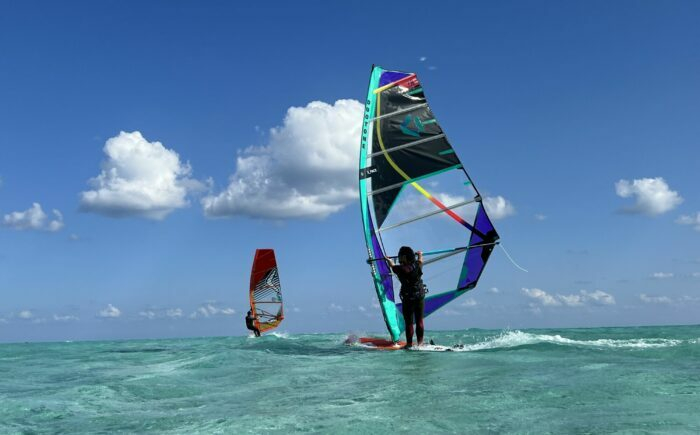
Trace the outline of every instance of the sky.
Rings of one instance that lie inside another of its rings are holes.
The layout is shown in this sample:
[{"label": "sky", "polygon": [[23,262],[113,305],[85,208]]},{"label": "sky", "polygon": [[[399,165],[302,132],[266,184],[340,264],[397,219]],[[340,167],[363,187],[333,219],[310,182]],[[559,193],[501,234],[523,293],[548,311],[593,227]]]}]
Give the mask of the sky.
[{"label": "sky", "polygon": [[400,7],[369,2],[288,2],[82,1],[0,1],[0,342],[244,335],[251,263],[256,248],[275,248],[286,306],[285,333],[382,332],[384,328],[367,265],[357,190],[360,126],[371,64],[418,73],[433,111],[470,175],[486,199],[505,248],[528,273],[516,269],[502,250],[495,250],[477,288],[426,320],[427,329],[581,327],[700,323],[700,143],[700,6],[697,2],[607,1],[531,1],[402,3]]}]

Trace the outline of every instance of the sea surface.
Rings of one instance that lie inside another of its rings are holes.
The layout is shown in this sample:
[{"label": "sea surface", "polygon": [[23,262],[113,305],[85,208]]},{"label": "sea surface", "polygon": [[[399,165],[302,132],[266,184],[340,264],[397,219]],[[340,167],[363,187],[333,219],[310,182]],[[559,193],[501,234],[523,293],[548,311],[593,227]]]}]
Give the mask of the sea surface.
[{"label": "sea surface", "polygon": [[344,344],[345,334],[296,335],[277,333],[258,338],[244,337],[88,342],[0,344],[0,433],[283,433],[295,431],[333,433],[700,433],[700,326],[658,327],[573,329],[429,331],[426,335],[442,346],[462,345],[443,353],[430,346],[420,351],[380,351]]}]

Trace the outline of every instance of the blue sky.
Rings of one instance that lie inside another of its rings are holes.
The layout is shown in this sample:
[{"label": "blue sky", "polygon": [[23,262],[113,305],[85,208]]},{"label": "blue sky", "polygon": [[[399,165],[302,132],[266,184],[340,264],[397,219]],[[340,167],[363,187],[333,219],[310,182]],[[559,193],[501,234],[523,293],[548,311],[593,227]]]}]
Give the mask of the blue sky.
[{"label": "blue sky", "polygon": [[695,2],[477,2],[403,3],[400,8],[360,2],[259,2],[246,6],[228,2],[3,2],[0,32],[0,341],[242,335],[252,257],[257,247],[276,248],[288,315],[282,330],[293,332],[383,331],[368,270],[355,189],[360,119],[371,64],[418,73],[435,114],[483,195],[502,199],[495,224],[507,249],[530,273],[517,271],[499,249],[495,252],[476,290],[427,320],[428,329],[555,327],[698,323],[700,308],[700,192],[698,187],[700,88],[700,6]]}]

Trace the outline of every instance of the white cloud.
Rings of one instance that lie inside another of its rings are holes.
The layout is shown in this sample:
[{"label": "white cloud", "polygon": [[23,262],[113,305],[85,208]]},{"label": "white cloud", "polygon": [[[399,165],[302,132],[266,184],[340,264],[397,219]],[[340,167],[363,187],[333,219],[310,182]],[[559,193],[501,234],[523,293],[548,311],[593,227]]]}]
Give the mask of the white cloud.
[{"label": "white cloud", "polygon": [[53,316],[53,320],[59,322],[78,321],[79,319],[78,317],[71,315],[62,316],[55,314]]},{"label": "white cloud", "polygon": [[540,289],[534,288],[532,289],[522,288],[523,293],[539,302],[542,306],[562,306],[577,307],[589,304],[600,305],[611,305],[615,304],[615,300],[613,296],[600,290],[589,292],[585,290],[581,290],[578,294],[560,295],[561,294],[552,295]]},{"label": "white cloud", "polygon": [[427,57],[423,56],[422,55],[419,59],[420,62],[423,62],[427,60]]},{"label": "white cloud", "polygon": [[360,305],[359,307],[358,305],[358,310],[362,312],[366,312],[366,308],[365,307]]},{"label": "white cloud", "polygon": [[640,298],[643,302],[647,303],[664,304],[671,304],[672,300],[669,298],[665,296],[649,296],[645,294],[639,294]]},{"label": "white cloud", "polygon": [[515,214],[515,208],[508,200],[501,196],[494,197],[485,197],[483,200],[483,204],[489,216],[490,217],[495,220],[504,218]]},{"label": "white cloud", "polygon": [[581,306],[585,303],[581,295],[572,294],[570,295],[557,295],[557,297],[564,305],[569,306]]},{"label": "white cloud", "polygon": [[106,308],[98,312],[98,317],[105,318],[117,318],[121,316],[121,311],[117,308],[112,305],[113,304],[109,304]]},{"label": "white cloud", "polygon": [[235,309],[228,307],[222,307],[216,306],[220,304],[214,302],[207,302],[199,307],[192,313],[188,316],[193,319],[195,318],[202,317],[206,318],[219,315],[232,315],[236,313]]},{"label": "white cloud", "polygon": [[29,310],[23,310],[19,312],[17,316],[18,317],[22,319],[31,319],[34,317],[33,313]]},{"label": "white cloud", "polygon": [[488,289],[488,291],[495,294],[500,293],[500,290],[496,287],[492,287]]},{"label": "white cloud", "polygon": [[292,311],[296,313],[301,312],[301,309],[298,307],[292,307]]},{"label": "white cloud", "polygon": [[4,318],[0,318],[0,323],[5,324],[9,323],[8,322],[8,320]]},{"label": "white cloud", "polygon": [[432,71],[437,70],[437,67],[436,66],[432,66],[432,65],[427,68]]},{"label": "white cloud", "polygon": [[54,208],[53,212],[55,219],[49,220],[46,214],[39,203],[33,203],[32,207],[22,212],[17,211],[4,215],[3,224],[9,227],[19,230],[43,230],[55,232],[59,230],[64,226],[62,213]]},{"label": "white cloud", "polygon": [[598,304],[607,305],[611,305],[615,304],[615,300],[613,296],[607,293],[600,290],[597,290],[593,292],[588,292],[585,290],[581,290],[582,298],[583,296],[584,301],[589,301]]},{"label": "white cloud", "polygon": [[80,239],[80,238],[77,234],[73,233],[71,235],[70,233],[69,239],[72,241],[76,241]]},{"label": "white cloud", "polygon": [[672,278],[674,277],[674,273],[666,272],[656,272],[651,275],[651,278],[656,279],[667,279]]},{"label": "white cloud", "polygon": [[147,310],[139,312],[139,315],[148,319],[154,319],[158,316],[157,315],[154,311],[150,310]]},{"label": "white cloud", "polygon": [[562,304],[555,297],[540,289],[534,288],[530,289],[526,288],[522,288],[522,292],[526,294],[529,297],[538,300],[542,305],[549,306],[558,306]]},{"label": "white cloud", "polygon": [[473,307],[477,305],[478,305],[478,303],[475,299],[471,298],[466,298],[460,305],[460,306],[465,307]]},{"label": "white cloud", "polygon": [[178,308],[173,308],[175,309],[170,309],[166,310],[166,316],[172,318],[178,318],[182,317],[183,313],[182,309]]},{"label": "white cloud", "polygon": [[695,216],[691,215],[681,215],[675,222],[682,225],[689,225],[693,227],[696,231],[700,231],[700,212],[697,212]]},{"label": "white cloud", "polygon": [[329,311],[337,312],[341,312],[345,309],[341,306],[334,303],[331,303],[328,308]]},{"label": "white cloud", "polygon": [[691,276],[695,278],[700,278],[700,272],[695,272],[691,273]]},{"label": "white cloud", "polygon": [[364,106],[356,100],[338,100],[332,105],[318,101],[311,102],[305,107],[291,107],[287,112],[282,126],[271,129],[269,143],[264,146],[251,146],[237,157],[235,173],[230,177],[228,187],[220,193],[204,197],[201,202],[206,215],[210,217],[222,217],[240,215],[273,219],[296,218],[323,218],[342,209],[357,198],[357,159],[362,117]]},{"label": "white cloud", "polygon": [[543,214],[539,213],[538,213],[534,215],[534,218],[539,221],[543,221],[547,219],[547,216]]},{"label": "white cloud", "polygon": [[130,133],[121,131],[119,135],[108,139],[103,149],[107,157],[102,163],[102,171],[98,176],[89,180],[92,190],[81,192],[81,210],[93,212],[112,217],[136,216],[160,220],[176,209],[188,206],[187,194],[205,189],[203,183],[190,178],[192,170],[189,163],[182,163],[177,153],[173,150],[165,148],[159,141],[149,142],[137,131]]},{"label": "white cloud", "polygon": [[636,201],[635,205],[623,209],[623,211],[630,213],[639,213],[646,214],[651,216],[663,214],[671,210],[683,202],[683,198],[675,191],[670,190],[669,186],[661,176],[654,178],[650,178],[636,179],[631,182],[623,179],[619,180],[615,185],[617,195],[623,198],[635,197]]}]

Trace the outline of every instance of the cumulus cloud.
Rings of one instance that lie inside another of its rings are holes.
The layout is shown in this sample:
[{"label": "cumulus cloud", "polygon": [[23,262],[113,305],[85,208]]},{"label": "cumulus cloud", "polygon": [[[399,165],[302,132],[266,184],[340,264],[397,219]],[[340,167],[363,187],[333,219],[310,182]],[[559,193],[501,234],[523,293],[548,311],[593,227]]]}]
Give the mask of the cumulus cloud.
[{"label": "cumulus cloud", "polygon": [[478,305],[478,303],[475,299],[471,298],[466,298],[460,305],[460,306],[465,307],[473,307],[477,305]]},{"label": "cumulus cloud", "polygon": [[665,296],[649,296],[643,293],[639,295],[639,296],[642,301],[646,303],[661,304],[671,304],[672,300],[669,298]]},{"label": "cumulus cloud", "polygon": [[59,322],[79,321],[78,320],[80,319],[78,317],[71,315],[62,316],[55,314],[53,316],[53,320]]},{"label": "cumulus cloud", "polygon": [[542,305],[547,306],[558,306],[562,303],[554,297],[543,290],[536,288],[529,289],[527,288],[522,288],[522,292],[529,297],[539,301]]},{"label": "cumulus cloud", "polygon": [[331,303],[328,308],[329,311],[336,312],[340,312],[344,311],[344,308],[341,306],[337,304],[333,303]]},{"label": "cumulus cloud", "polygon": [[423,62],[427,60],[427,57],[423,56],[422,55],[419,59],[420,62]]},{"label": "cumulus cloud", "polygon": [[547,219],[547,216],[543,214],[539,213],[538,213],[534,215],[534,218],[539,221],[543,221]]},{"label": "cumulus cloud", "polygon": [[4,225],[18,230],[42,230],[55,232],[59,230],[64,226],[62,213],[56,209],[52,210],[55,219],[50,220],[39,203],[33,203],[32,207],[24,211],[17,211],[4,215],[3,222]]},{"label": "cumulus cloud", "polygon": [[207,318],[222,315],[226,315],[226,316],[235,314],[236,312],[233,308],[220,306],[217,302],[208,302],[201,305],[189,316],[191,319],[200,318]]},{"label": "cumulus cloud", "polygon": [[121,316],[121,311],[117,308],[111,304],[107,304],[109,305],[104,309],[99,311],[97,315],[97,317],[106,318],[117,318]]},{"label": "cumulus cloud", "polygon": [[611,305],[615,304],[615,300],[613,296],[600,290],[589,292],[585,290],[581,290],[578,294],[560,295],[561,294],[552,295],[540,289],[534,288],[530,289],[526,288],[522,288],[522,292],[529,297],[537,301],[543,306],[562,306],[577,307],[587,305]]},{"label": "cumulus cloud", "polygon": [[157,315],[154,311],[150,310],[145,310],[140,312],[139,311],[139,315],[148,319],[154,319],[158,316]]},{"label": "cumulus cloud", "polygon": [[492,287],[488,289],[488,291],[495,294],[500,293],[500,290],[496,287]]},{"label": "cumulus cloud", "polygon": [[228,187],[220,193],[204,197],[201,202],[206,215],[210,217],[226,217],[240,215],[259,218],[279,219],[290,218],[312,218],[321,219],[342,209],[357,198],[357,156],[364,106],[356,100],[338,100],[332,105],[317,100],[304,107],[292,107],[288,109],[282,126],[271,129],[269,143],[263,146],[250,146],[237,157],[235,172],[230,176]]},{"label": "cumulus cloud", "polygon": [[615,304],[615,300],[613,296],[607,293],[600,290],[597,290],[593,292],[588,292],[585,290],[581,290],[582,297],[584,298],[584,301],[589,301],[601,305],[611,305]]},{"label": "cumulus cloud", "polygon": [[681,215],[675,222],[682,225],[688,225],[693,227],[696,231],[700,231],[700,212],[698,212],[694,215]]},{"label": "cumulus cloud", "polygon": [[173,308],[171,309],[167,309],[166,312],[166,316],[173,319],[182,317],[183,313],[182,309],[178,308]]},{"label": "cumulus cloud", "polygon": [[616,194],[623,198],[629,198],[634,197],[636,202],[633,206],[627,207],[621,210],[628,213],[638,213],[653,216],[665,213],[673,209],[683,202],[683,198],[675,191],[671,190],[665,180],[661,177],[649,178],[635,179],[631,182],[627,180],[621,179],[615,184]]},{"label": "cumulus cloud", "polygon": [[674,277],[674,273],[666,272],[656,272],[651,275],[652,280],[653,279],[667,279],[672,278]]},{"label": "cumulus cloud", "polygon": [[187,197],[191,193],[204,190],[204,184],[191,178],[192,171],[189,163],[182,163],[176,151],[166,148],[158,141],[148,142],[139,131],[129,133],[121,131],[119,135],[107,140],[103,150],[107,156],[102,163],[102,171],[98,176],[89,180],[92,190],[82,192],[80,204],[82,210],[112,217],[136,216],[159,220],[164,218],[175,209],[186,207],[189,203]]},{"label": "cumulus cloud", "polygon": [[31,319],[35,316],[34,315],[30,310],[21,310],[17,315],[17,317],[21,318],[26,320]]},{"label": "cumulus cloud", "polygon": [[483,200],[483,204],[490,217],[495,220],[502,219],[515,214],[515,208],[508,200],[501,196],[497,196],[495,197],[485,197]]}]

